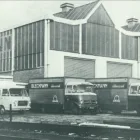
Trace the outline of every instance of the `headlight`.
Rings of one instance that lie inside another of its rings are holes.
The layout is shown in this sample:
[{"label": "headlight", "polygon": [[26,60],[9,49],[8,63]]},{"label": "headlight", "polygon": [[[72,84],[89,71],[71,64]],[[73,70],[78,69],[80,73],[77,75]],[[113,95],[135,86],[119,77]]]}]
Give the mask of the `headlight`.
[{"label": "headlight", "polygon": [[13,104],[15,106],[17,106],[17,102],[19,101],[14,101]]},{"label": "headlight", "polygon": [[31,106],[31,101],[30,102],[29,100],[28,105]]},{"label": "headlight", "polygon": [[80,103],[83,104],[85,102],[82,100],[80,100]]}]

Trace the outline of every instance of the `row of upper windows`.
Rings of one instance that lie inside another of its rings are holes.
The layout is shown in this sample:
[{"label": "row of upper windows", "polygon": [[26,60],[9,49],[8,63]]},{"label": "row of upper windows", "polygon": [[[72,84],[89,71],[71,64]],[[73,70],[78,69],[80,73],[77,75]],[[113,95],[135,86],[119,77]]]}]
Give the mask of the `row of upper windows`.
[{"label": "row of upper windows", "polygon": [[[41,61],[44,61],[44,57],[31,55],[32,54],[39,54],[43,52],[44,52],[44,23],[43,21],[39,21],[22,27],[16,28],[15,33],[15,60],[16,65],[15,68],[17,70],[21,70],[27,68],[35,68],[43,65],[45,65],[41,62],[38,64],[40,60],[38,59],[42,59]],[[83,33],[82,34],[82,52],[83,54],[99,56],[112,57],[118,58],[119,57],[118,36],[118,31],[117,31],[112,27],[103,27],[100,25],[91,24],[87,23],[89,24],[84,24],[82,28]],[[50,29],[51,27],[50,36],[50,49],[53,50],[79,53],[79,27],[78,25],[74,26],[60,23],[56,22],[51,22],[51,24]],[[128,59],[137,60],[137,38],[132,37],[129,37],[129,43],[125,40],[127,40],[127,36],[122,35],[122,58],[124,59]],[[12,63],[12,61],[7,60],[5,60],[1,64],[0,68],[4,64],[3,69],[9,62]],[[0,37],[2,38],[2,36],[6,34],[2,34]],[[25,64],[25,61],[28,62],[28,64]],[[106,34],[105,31],[109,33]],[[113,40],[112,42],[113,38],[114,36],[114,42]],[[18,65],[23,65],[24,66],[20,66]],[[116,37],[117,35],[117,39],[116,41]],[[31,67],[29,66],[27,65],[31,65]],[[132,39],[132,44],[131,42]],[[126,46],[128,45],[129,47]],[[134,47],[131,46],[133,45]]]}]

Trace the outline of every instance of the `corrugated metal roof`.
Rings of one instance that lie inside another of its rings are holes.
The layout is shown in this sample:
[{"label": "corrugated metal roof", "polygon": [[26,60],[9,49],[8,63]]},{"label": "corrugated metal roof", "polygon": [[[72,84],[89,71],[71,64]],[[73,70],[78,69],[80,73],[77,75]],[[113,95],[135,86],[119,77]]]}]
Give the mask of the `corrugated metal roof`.
[{"label": "corrugated metal roof", "polygon": [[122,26],[123,29],[128,31],[135,32],[140,32],[140,23],[135,24],[132,28],[128,28],[128,25]]},{"label": "corrugated metal roof", "polygon": [[72,9],[67,12],[60,12],[53,15],[55,16],[68,19],[73,20],[84,19],[89,13],[97,4],[99,1],[100,0],[97,0],[91,3],[88,3],[88,4],[77,7],[76,7]]}]

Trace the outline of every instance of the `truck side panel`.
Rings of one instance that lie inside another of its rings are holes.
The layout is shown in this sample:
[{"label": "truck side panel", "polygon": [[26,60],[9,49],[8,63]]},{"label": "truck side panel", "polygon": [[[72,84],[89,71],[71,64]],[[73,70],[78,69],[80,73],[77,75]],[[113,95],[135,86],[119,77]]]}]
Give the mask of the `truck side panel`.
[{"label": "truck side panel", "polygon": [[51,111],[58,108],[59,109],[63,109],[64,99],[64,82],[61,81],[61,79],[34,79],[30,81],[29,88],[29,95],[31,99],[31,107],[33,110],[37,110],[42,108],[46,108],[44,109]]}]

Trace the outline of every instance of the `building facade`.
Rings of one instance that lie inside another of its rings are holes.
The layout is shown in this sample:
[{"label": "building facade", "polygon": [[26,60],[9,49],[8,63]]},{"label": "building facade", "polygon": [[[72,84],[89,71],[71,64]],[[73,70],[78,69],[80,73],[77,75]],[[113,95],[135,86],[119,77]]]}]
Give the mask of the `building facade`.
[{"label": "building facade", "polygon": [[67,76],[71,77],[94,78],[121,77],[129,77],[140,78],[140,45],[139,41],[140,33],[136,32],[128,31],[122,28],[117,28],[109,16],[107,12],[104,7],[100,1],[96,1],[79,7],[74,7],[72,4],[66,3],[62,5],[61,4],[62,12],[54,14],[38,20],[19,26],[13,28],[0,33],[0,75],[12,75],[15,82],[16,81],[23,82],[27,82],[31,78],[56,77]]}]

